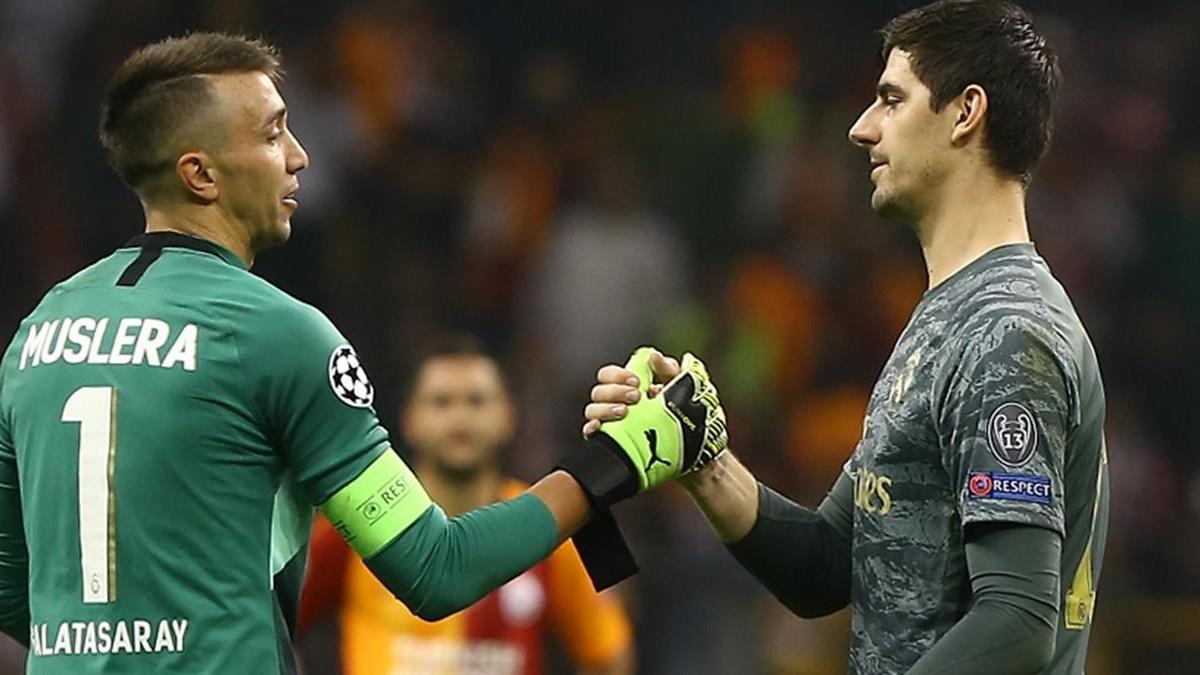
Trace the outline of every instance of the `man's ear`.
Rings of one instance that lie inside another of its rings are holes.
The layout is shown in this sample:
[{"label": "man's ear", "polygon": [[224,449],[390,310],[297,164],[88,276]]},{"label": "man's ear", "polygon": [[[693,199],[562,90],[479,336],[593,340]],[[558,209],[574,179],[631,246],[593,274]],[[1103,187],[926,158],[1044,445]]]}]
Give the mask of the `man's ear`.
[{"label": "man's ear", "polygon": [[989,103],[986,91],[980,85],[970,84],[950,105],[958,113],[951,134],[951,142],[956,145],[963,144],[984,126],[984,121]]},{"label": "man's ear", "polygon": [[188,193],[195,199],[203,203],[211,203],[219,197],[219,191],[217,185],[217,169],[211,156],[202,151],[192,151],[179,156],[175,166],[177,176]]}]

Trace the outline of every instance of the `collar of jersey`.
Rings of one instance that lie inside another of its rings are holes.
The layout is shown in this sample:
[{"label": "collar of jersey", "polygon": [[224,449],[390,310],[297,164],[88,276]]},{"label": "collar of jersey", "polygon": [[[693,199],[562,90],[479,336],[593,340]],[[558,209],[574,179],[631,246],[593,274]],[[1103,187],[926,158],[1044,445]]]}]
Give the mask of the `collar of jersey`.
[{"label": "collar of jersey", "polygon": [[223,260],[229,264],[244,270],[248,269],[244,262],[233,252],[209,240],[173,232],[160,231],[142,233],[133,237],[126,243],[125,248],[141,248],[150,247],[162,249],[170,247],[183,248],[209,253]]},{"label": "collar of jersey", "polygon": [[969,263],[936,286],[926,291],[923,296],[920,305],[927,299],[940,294],[947,288],[952,287],[961,280],[970,277],[973,272],[989,264],[996,259],[1011,254],[1017,254],[1031,256],[1037,256],[1036,246],[1031,242],[1016,242],[997,246],[989,250]]}]

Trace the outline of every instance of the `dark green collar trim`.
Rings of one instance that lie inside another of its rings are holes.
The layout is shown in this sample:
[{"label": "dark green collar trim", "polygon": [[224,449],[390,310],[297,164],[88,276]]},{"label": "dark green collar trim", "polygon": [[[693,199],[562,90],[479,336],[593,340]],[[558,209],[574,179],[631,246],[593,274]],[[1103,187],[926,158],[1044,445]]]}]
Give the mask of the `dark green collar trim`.
[{"label": "dark green collar trim", "polygon": [[167,247],[185,248],[213,254],[229,264],[244,270],[248,269],[247,265],[233,252],[208,240],[173,232],[160,231],[144,233],[132,237],[123,248],[155,248],[160,250]]}]

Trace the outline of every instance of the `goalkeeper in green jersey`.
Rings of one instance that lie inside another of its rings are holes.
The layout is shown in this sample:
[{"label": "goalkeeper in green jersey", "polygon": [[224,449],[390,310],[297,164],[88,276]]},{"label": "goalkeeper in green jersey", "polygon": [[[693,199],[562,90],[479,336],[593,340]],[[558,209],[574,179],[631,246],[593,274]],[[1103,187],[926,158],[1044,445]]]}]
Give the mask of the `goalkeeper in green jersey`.
[{"label": "goalkeeper in green jersey", "polygon": [[[447,519],[390,445],[372,407],[374,390],[355,351],[319,311],[292,298],[248,272],[257,251],[286,241],[307,156],[292,132],[277,84],[281,73],[277,52],[260,42],[219,34],[199,33],[147,46],[121,65],[107,91],[100,136],[112,166],[144,204],[146,230],[120,249],[51,289],[22,324],[0,363],[0,630],[29,645],[29,674],[295,673],[290,641],[313,507],[318,505],[385,586],[422,618],[436,619],[465,607],[535,563],[607,506],[699,466],[725,448],[723,415],[702,365],[691,358],[663,395],[566,457],[561,466],[516,499]],[[650,379],[646,352],[629,364]]]}]

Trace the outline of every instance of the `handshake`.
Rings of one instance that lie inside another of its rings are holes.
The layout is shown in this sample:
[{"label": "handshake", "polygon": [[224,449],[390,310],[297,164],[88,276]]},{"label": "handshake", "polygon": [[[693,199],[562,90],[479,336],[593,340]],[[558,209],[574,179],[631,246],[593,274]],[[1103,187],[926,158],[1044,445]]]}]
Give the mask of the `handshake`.
[{"label": "handshake", "polygon": [[[680,363],[650,347],[642,347],[635,351],[623,369],[614,365],[606,366],[598,372],[599,383],[592,389],[592,401],[585,410],[588,420],[583,429],[587,444],[565,458],[560,465],[580,483],[594,507],[602,508],[701,468],[716,459],[728,446],[726,419],[716,390],[703,363],[689,352]],[[666,384],[653,384],[657,377]]]}]

